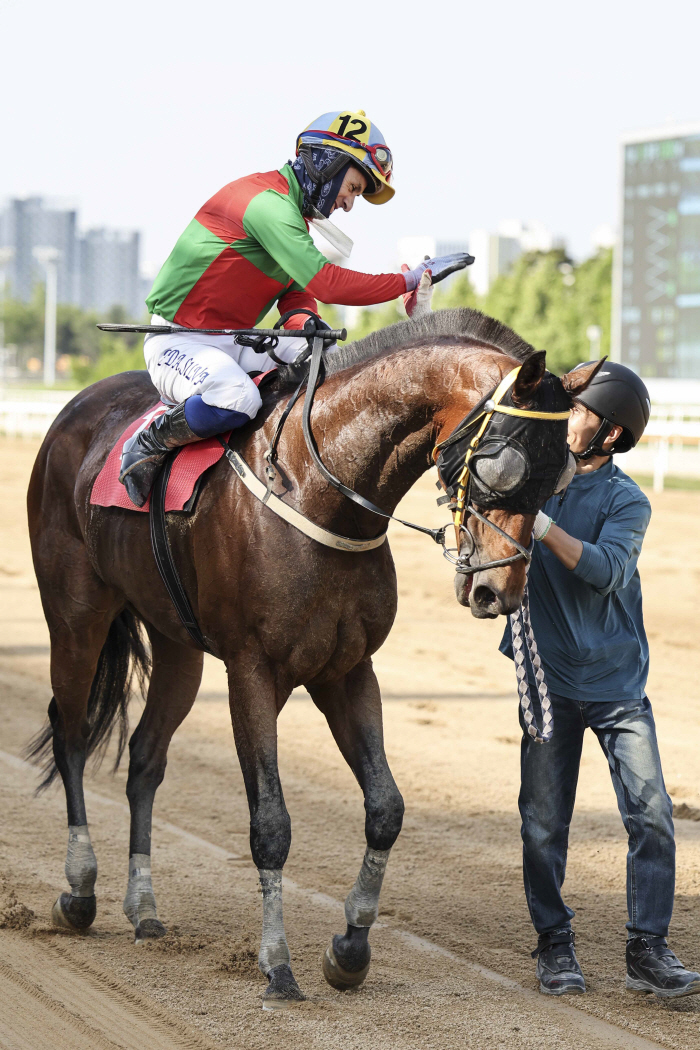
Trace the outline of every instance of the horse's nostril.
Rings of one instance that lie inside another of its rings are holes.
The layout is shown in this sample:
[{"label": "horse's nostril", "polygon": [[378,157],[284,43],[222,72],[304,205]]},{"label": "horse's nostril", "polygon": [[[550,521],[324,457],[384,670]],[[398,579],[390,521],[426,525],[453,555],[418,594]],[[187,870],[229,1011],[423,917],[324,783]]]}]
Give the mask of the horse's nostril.
[{"label": "horse's nostril", "polygon": [[495,593],[488,586],[482,585],[478,585],[474,590],[472,597],[472,601],[478,606],[483,609],[498,605],[498,599]]}]

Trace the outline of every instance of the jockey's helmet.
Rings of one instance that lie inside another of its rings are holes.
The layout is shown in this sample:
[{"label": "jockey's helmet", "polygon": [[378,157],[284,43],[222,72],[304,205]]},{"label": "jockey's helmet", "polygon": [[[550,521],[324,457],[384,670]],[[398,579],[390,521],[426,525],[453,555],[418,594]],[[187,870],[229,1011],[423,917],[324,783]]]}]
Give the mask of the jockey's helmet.
[{"label": "jockey's helmet", "polygon": [[395,190],[391,184],[393,162],[391,152],[378,128],[367,118],[364,110],[354,111],[343,110],[325,113],[315,120],[298,136],[296,147],[298,156],[302,146],[321,146],[330,147],[348,155],[356,166],[367,176],[368,184],[363,196],[372,204],[383,204],[394,196]]}]

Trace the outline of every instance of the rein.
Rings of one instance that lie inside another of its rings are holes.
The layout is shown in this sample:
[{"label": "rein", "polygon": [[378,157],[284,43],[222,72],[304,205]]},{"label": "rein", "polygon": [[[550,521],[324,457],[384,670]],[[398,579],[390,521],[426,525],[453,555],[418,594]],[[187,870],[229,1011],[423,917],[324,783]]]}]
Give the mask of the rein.
[{"label": "rein", "polygon": [[[306,385],[302,421],[303,433],[308,450],[320,474],[331,486],[360,507],[388,521],[394,521],[429,536],[443,548],[443,554],[459,574],[472,575],[482,570],[509,565],[521,559],[530,562],[531,552],[474,507],[467,499],[470,472],[469,463],[496,412],[508,415],[541,420],[563,420],[569,417],[570,411],[552,412],[522,409],[500,404],[501,400],[517,379],[521,366],[514,368],[491,393],[485,396],[446,439],[435,446],[432,459],[439,464],[442,451],[465,438],[473,425],[481,420],[481,425],[469,444],[457,485],[457,499],[451,506],[457,538],[457,547],[454,551],[446,547],[446,526],[432,529],[399,518],[386,512],[342,482],[326,467],[319,453],[311,426],[311,415],[316,391],[322,376],[324,350],[334,334],[318,328],[314,333],[308,333],[310,348],[308,373],[303,377],[284,409],[265,455],[267,484],[262,495],[262,485],[239,454],[228,445],[226,454],[230,464],[247,486],[262,502],[303,532],[328,546],[360,552],[382,545],[386,538],[386,531],[372,541],[360,541],[347,537],[341,537],[312,523],[309,519],[290,508],[271,492],[277,474],[274,464],[277,458],[277,447],[287,419]],[[475,550],[473,538],[463,522],[469,514],[506,540],[517,550],[510,556],[473,566],[468,563]],[[460,554],[461,539],[466,533],[472,545],[466,554]]]},{"label": "rein", "polygon": [[327,469],[319,454],[311,428],[311,412],[316,391],[321,373],[323,347],[323,339],[317,335],[314,337],[302,419],[303,431],[307,447],[319,471],[326,481],[339,491],[343,495],[364,509],[387,520],[397,521],[405,526],[430,536],[438,544],[444,545],[444,535],[445,527],[431,529],[403,520],[383,511],[372,502],[345,485]]}]

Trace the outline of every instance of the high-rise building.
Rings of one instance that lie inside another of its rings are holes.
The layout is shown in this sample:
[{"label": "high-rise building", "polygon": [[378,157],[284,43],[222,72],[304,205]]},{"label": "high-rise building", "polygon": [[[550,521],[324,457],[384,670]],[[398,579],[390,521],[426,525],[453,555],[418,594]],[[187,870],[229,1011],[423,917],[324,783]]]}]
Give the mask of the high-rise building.
[{"label": "high-rise building", "polygon": [[519,220],[505,220],[499,224],[498,233],[491,233],[486,230],[474,230],[470,232],[469,239],[470,250],[476,259],[470,271],[473,286],[479,295],[485,295],[497,277],[508,272],[522,254],[532,251],[549,251],[555,248],[564,246],[563,239],[554,235],[543,224],[536,220],[525,223]]},{"label": "high-rise building", "polygon": [[60,252],[57,263],[58,279],[58,301],[68,303],[78,303],[78,243],[76,210],[47,202],[40,197],[11,200],[0,216],[0,245],[13,247],[14,254],[6,269],[9,294],[24,301],[30,300],[35,284],[44,282],[44,274],[33,254],[34,248],[41,246],[52,246]]},{"label": "high-rise building", "polygon": [[[397,246],[399,264],[406,263],[412,268],[428,257],[430,258],[470,251],[466,239],[445,240],[426,235],[424,236],[410,236],[399,239]],[[442,285],[443,289],[460,274],[460,270],[446,278]]]},{"label": "high-rise building", "polygon": [[30,300],[36,285],[45,282],[44,272],[34,256],[34,248],[50,245],[58,250],[58,301],[82,306],[86,309],[104,312],[114,305],[123,306],[132,317],[140,318],[145,310],[143,291],[144,282],[139,273],[140,236],[137,232],[101,229],[91,229],[81,236],[78,231],[78,217],[75,209],[50,202],[40,197],[11,200],[0,214],[0,246],[13,248],[12,256],[5,268],[8,294],[25,302]]},{"label": "high-rise building", "polygon": [[443,255],[469,251],[466,238],[450,240],[436,238],[428,235],[422,236],[410,236],[399,239],[397,246],[399,263],[406,263],[413,268],[426,257],[437,257]]},{"label": "high-rise building", "polygon": [[630,134],[622,141],[621,208],[621,230],[615,258],[613,325],[613,357],[647,377],[700,378],[700,125]]},{"label": "high-rise building", "polygon": [[500,275],[507,272],[522,253],[522,249],[517,239],[490,233],[486,230],[472,230],[469,237],[470,249],[475,258],[470,275],[475,291],[480,295],[485,295],[496,278]]},{"label": "high-rise building", "polygon": [[140,237],[139,232],[101,229],[88,230],[80,242],[80,305],[85,309],[105,312],[115,305],[123,306],[132,317],[139,317],[144,313],[145,305],[142,293],[143,285],[139,273],[139,255]]}]

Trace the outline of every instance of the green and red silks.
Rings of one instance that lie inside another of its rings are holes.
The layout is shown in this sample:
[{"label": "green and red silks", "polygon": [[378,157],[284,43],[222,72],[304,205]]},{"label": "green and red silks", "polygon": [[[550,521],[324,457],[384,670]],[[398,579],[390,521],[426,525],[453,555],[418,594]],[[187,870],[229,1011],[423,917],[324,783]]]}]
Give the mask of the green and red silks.
[{"label": "green and red silks", "polygon": [[[150,313],[189,328],[251,328],[260,321],[276,301],[281,313],[297,308],[317,310],[317,302],[361,306],[390,301],[406,291],[402,274],[367,275],[330,264],[314,244],[302,214],[303,194],[289,165],[278,171],[254,174],[228,184],[203,206],[179,239],[160,271],[146,302]],[[287,327],[301,327],[305,316],[288,320]]]}]

